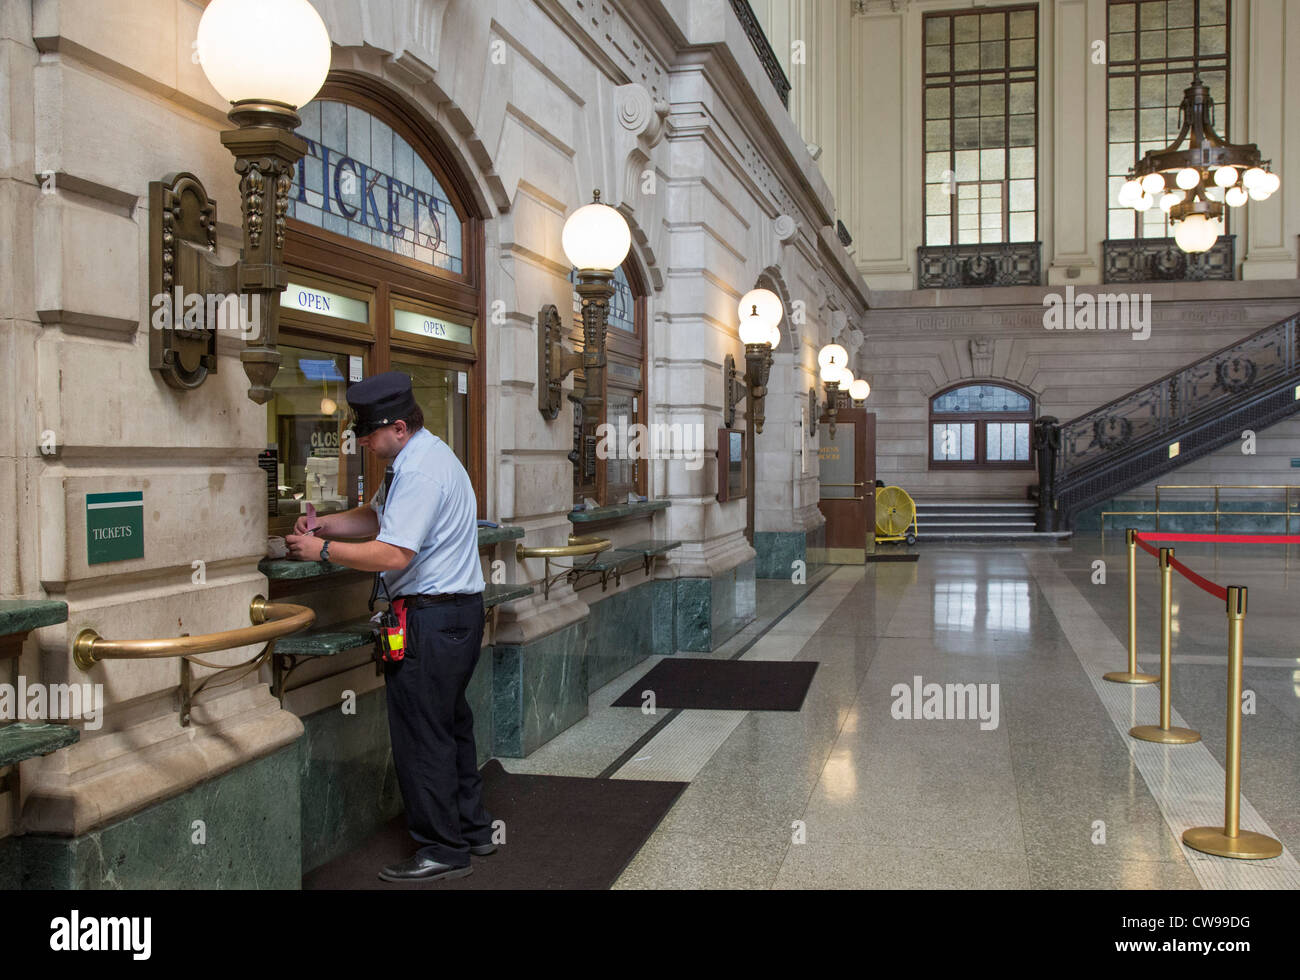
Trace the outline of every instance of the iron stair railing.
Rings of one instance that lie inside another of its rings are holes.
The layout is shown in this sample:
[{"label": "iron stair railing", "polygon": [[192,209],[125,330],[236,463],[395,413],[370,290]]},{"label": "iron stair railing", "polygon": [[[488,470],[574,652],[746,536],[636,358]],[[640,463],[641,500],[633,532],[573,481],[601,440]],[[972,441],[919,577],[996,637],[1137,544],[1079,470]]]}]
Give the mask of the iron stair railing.
[{"label": "iron stair railing", "polygon": [[1300,410],[1300,364],[1296,358],[1300,317],[1297,313],[1066,423],[1047,416],[1036,420],[1034,433],[1039,469],[1038,530],[1070,529],[1078,513],[1238,440],[1246,429],[1260,430]]}]

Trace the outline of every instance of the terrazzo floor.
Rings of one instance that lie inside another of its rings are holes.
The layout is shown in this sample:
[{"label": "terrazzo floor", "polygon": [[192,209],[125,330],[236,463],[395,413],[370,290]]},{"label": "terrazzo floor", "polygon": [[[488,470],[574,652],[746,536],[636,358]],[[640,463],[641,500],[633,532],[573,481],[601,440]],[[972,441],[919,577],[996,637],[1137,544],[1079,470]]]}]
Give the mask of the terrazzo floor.
[{"label": "terrazzo floor", "polygon": [[[501,760],[510,771],[689,781],[690,785],[618,880],[617,888],[1300,888],[1300,646],[1295,610],[1300,589],[1300,548],[1179,546],[1178,557],[1215,582],[1249,586],[1244,682],[1255,711],[1243,718],[1242,827],[1276,836],[1286,847],[1279,859],[1249,862],[1210,857],[1182,846],[1181,832],[1197,822],[1222,823],[1227,628],[1223,604],[1181,580],[1174,582],[1174,721],[1203,733],[1202,743],[1165,747],[1131,739],[1129,725],[1157,722],[1158,689],[1108,684],[1099,675],[1124,668],[1127,610],[1125,546],[1121,535],[1108,535],[1104,546],[1094,535],[1061,545],[922,545],[918,563],[879,563],[831,570],[805,587],[760,579],[757,621],[708,656],[820,662],[801,712],[662,711],[654,715],[608,705],[655,664],[652,657],[592,694],[589,716],[524,760]],[[1155,560],[1139,555],[1139,646],[1144,668],[1158,671],[1158,587]],[[908,718],[931,684],[961,685],[972,701],[930,702],[944,717]]]}]

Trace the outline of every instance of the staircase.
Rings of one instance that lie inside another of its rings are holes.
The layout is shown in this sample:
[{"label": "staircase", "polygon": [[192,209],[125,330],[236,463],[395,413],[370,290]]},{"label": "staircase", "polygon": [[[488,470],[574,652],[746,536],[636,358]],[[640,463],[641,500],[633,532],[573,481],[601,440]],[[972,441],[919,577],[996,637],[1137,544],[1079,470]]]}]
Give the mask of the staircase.
[{"label": "staircase", "polygon": [[1156,479],[1182,465],[1240,440],[1244,429],[1260,430],[1300,411],[1300,358],[1298,354],[1300,313],[1266,328],[1065,424],[1047,416],[1035,422],[1035,443],[1039,458],[1039,484],[1053,504],[1039,512],[1039,530],[1069,529],[1080,511]]},{"label": "staircase", "polygon": [[1035,530],[1035,503],[1027,501],[1003,500],[955,501],[918,499],[917,504],[918,540],[1027,540],[1062,537],[1069,533],[1040,533]]}]

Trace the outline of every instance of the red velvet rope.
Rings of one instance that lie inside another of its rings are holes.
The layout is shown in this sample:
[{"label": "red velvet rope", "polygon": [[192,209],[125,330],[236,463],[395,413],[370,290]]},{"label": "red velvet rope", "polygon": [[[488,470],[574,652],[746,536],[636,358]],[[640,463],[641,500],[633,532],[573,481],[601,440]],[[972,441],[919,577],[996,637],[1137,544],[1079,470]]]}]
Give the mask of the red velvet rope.
[{"label": "red velvet rope", "polygon": [[1145,543],[1140,536],[1135,538],[1137,544],[1144,550],[1153,556],[1158,558],[1158,553],[1157,549]]},{"label": "red velvet rope", "polygon": [[1177,570],[1188,580],[1210,594],[1220,599],[1227,600],[1227,589],[1199,575],[1171,555],[1170,566]]},{"label": "red velvet rope", "polygon": [[[1144,542],[1144,536],[1153,540],[1174,541],[1226,541],[1231,542],[1264,540],[1271,538],[1278,538],[1287,541],[1293,540],[1300,544],[1300,537],[1290,538],[1283,536],[1204,535],[1192,534],[1170,534],[1142,532],[1134,536],[1136,541],[1144,550],[1158,558],[1158,552]],[[1213,596],[1227,601],[1227,589],[1203,577],[1171,555],[1170,566],[1181,573],[1187,580]]]}]

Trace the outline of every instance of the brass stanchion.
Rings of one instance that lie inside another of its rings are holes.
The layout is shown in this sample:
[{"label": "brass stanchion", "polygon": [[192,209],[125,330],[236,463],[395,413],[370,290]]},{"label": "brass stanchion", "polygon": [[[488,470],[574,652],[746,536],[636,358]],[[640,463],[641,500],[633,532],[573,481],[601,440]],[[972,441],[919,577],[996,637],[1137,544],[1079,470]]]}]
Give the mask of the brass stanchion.
[{"label": "brass stanchion", "polygon": [[1133,737],[1148,741],[1169,744],[1186,744],[1200,741],[1200,735],[1193,730],[1171,726],[1171,630],[1172,580],[1173,570],[1170,561],[1174,554],[1174,548],[1160,548],[1159,553],[1159,566],[1161,581],[1161,672],[1160,676],[1161,692],[1160,722],[1158,726],[1146,725],[1133,727],[1129,732]]},{"label": "brass stanchion", "polygon": [[1225,818],[1223,827],[1198,827],[1187,830],[1183,836],[1183,842],[1194,849],[1217,856],[1240,859],[1265,859],[1280,856],[1283,844],[1264,834],[1240,830],[1240,774],[1241,750],[1244,625],[1247,601],[1247,588],[1239,586],[1228,586],[1227,611],[1229,631],[1229,666],[1227,690],[1227,730],[1225,768]]},{"label": "brass stanchion", "polygon": [[1136,529],[1130,528],[1126,531],[1128,570],[1128,671],[1104,673],[1103,679],[1111,682],[1133,684],[1144,684],[1153,683],[1159,680],[1158,676],[1139,672],[1137,666],[1137,626],[1136,533]]}]

